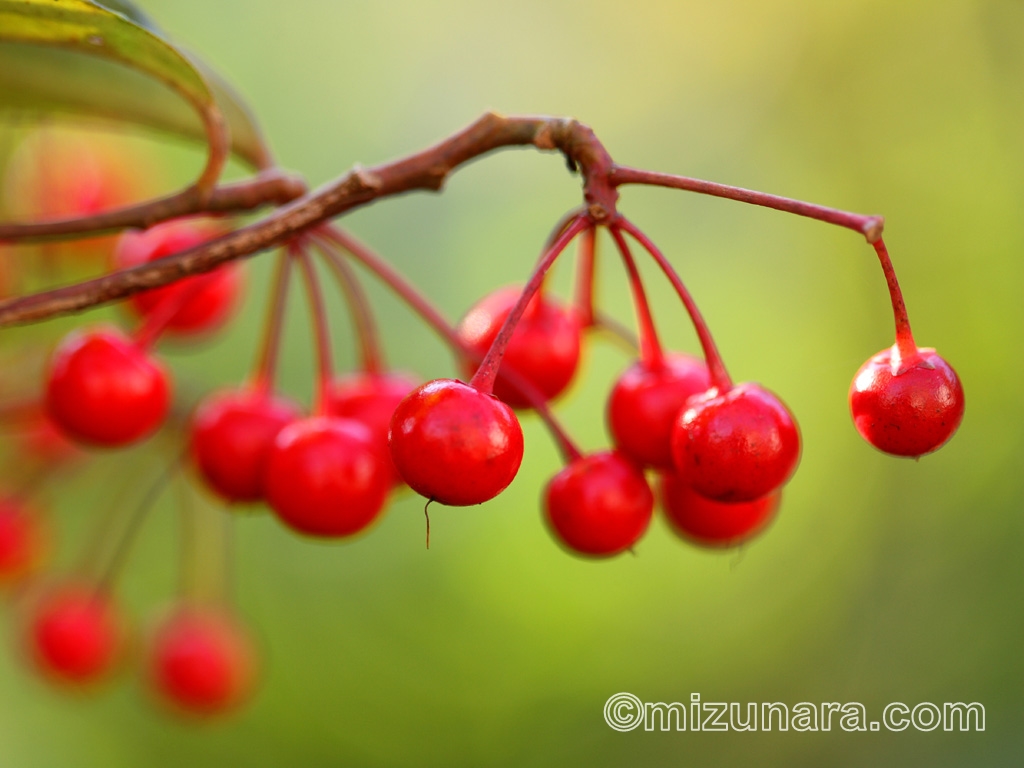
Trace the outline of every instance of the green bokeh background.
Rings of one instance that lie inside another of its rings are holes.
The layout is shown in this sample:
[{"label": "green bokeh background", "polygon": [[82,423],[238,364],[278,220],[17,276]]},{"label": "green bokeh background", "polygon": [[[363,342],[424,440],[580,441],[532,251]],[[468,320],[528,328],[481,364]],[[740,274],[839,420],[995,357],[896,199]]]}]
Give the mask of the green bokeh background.
[{"label": "green bokeh background", "polygon": [[[854,233],[782,214],[668,190],[625,189],[620,208],[660,244],[688,281],[737,380],[758,380],[781,395],[800,419],[805,453],[774,527],[741,553],[709,553],[683,545],[657,519],[633,556],[600,563],[574,559],[554,545],[541,524],[537,497],[559,459],[536,420],[526,418],[527,456],[512,488],[480,508],[432,509],[432,547],[424,551],[422,499],[406,493],[370,535],[333,547],[297,539],[264,514],[234,521],[238,606],[259,633],[267,658],[262,689],[251,707],[222,722],[195,725],[155,710],[131,675],[94,696],[64,696],[22,669],[15,653],[0,654],[0,766],[90,766],[873,765],[1020,765],[1024,751],[1022,448],[1024,357],[1024,5],[1012,0],[638,2],[296,2],[152,0],[143,4],[175,39],[221,71],[249,100],[282,164],[321,184],[357,162],[370,164],[424,147],[487,111],[573,115],[592,126],[618,161],[886,215],[888,242],[921,345],[937,346],[965,381],[968,415],[953,442],[919,462],[890,459],[861,442],[850,422],[845,395],[854,371],[893,338],[888,296],[872,250]],[[345,218],[345,225],[387,256],[454,318],[496,285],[523,280],[554,220],[578,201],[578,184],[555,155],[513,150],[460,170],[441,196],[418,194],[380,203]],[[862,702],[874,720],[888,702],[978,701],[987,709],[984,733],[709,733],[613,732],[602,719],[605,699],[622,690],[650,700]],[[169,458],[140,454],[100,458],[88,472],[46,489],[62,538],[58,557],[69,559],[124,485]],[[195,350],[169,349],[180,378],[201,389],[240,380],[257,344],[270,260],[251,263],[250,297],[232,330]],[[119,594],[140,623],[173,595],[178,495],[168,493],[147,525],[124,574]],[[623,351],[597,338],[560,413],[584,447],[604,446],[603,402],[612,380],[629,361]],[[373,286],[391,361],[426,378],[452,374],[450,355],[411,314]],[[308,399],[312,365],[305,314],[292,312],[280,383],[288,392]],[[695,338],[671,291],[647,269],[656,316],[668,344],[693,351]],[[602,262],[602,303],[624,322],[632,317],[619,266]],[[200,151],[170,147],[171,177],[185,180],[202,162]],[[352,365],[345,310],[334,300],[338,357]],[[9,613],[0,622],[5,637],[17,634]],[[554,285],[570,284],[563,266]]]}]

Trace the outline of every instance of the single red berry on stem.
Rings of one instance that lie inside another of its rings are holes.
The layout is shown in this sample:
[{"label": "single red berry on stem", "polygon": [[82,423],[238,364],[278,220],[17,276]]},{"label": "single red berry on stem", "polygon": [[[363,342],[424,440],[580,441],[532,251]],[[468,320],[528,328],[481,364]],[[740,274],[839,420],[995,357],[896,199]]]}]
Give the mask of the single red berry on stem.
[{"label": "single red berry on stem", "polygon": [[800,438],[795,420],[778,398],[760,386],[752,383],[741,383],[723,391],[713,389],[688,401],[685,410],[679,414],[672,436],[672,449],[676,472],[697,492],[713,500],[724,502],[752,501],[779,489],[795,471],[800,456]]},{"label": "single red berry on stem", "polygon": [[47,376],[45,401],[48,415],[65,434],[84,443],[100,446],[123,446],[146,437],[158,428],[165,419],[170,401],[169,377],[162,365],[118,331],[108,328],[76,330],[64,338],[52,355]]},{"label": "single red berry on stem", "polygon": [[57,682],[83,684],[97,682],[113,669],[121,648],[122,631],[116,609],[107,593],[84,584],[68,583],[48,590],[32,605],[29,618],[27,639],[32,657],[40,670]]},{"label": "single red berry on stem", "polygon": [[595,557],[608,557],[621,553],[634,545],[647,529],[653,512],[654,498],[641,468],[619,451],[603,451],[574,459],[549,481],[544,498],[545,516],[552,532],[561,543],[575,553]]},{"label": "single red berry on stem", "polygon": [[671,435],[677,418],[690,397],[707,391],[710,385],[707,367],[698,359],[682,354],[661,355],[656,363],[638,360],[619,377],[610,394],[607,407],[607,422],[616,447],[634,461],[642,465],[665,469],[672,468]]},{"label": "single red berry on stem", "polygon": [[871,357],[854,376],[849,395],[851,411],[856,428],[865,440],[883,452],[897,456],[916,457],[935,451],[950,439],[962,421],[965,405],[962,385],[954,369],[931,348],[917,348],[916,353],[907,357],[901,356],[898,344]]},{"label": "single red berry on stem", "polygon": [[388,456],[392,474],[391,485],[401,484],[401,478],[391,462],[388,444],[388,435],[393,415],[399,403],[417,387],[419,382],[410,375],[398,372],[372,373],[367,372],[341,376],[334,379],[327,394],[328,401],[327,406],[329,413],[334,416],[358,421],[368,428],[381,451]]},{"label": "single red berry on stem", "polygon": [[776,491],[753,501],[725,503],[712,500],[694,491],[690,485],[673,472],[662,472],[660,476],[659,491],[663,512],[672,529],[684,539],[699,546],[715,548],[724,548],[737,546],[750,540],[765,530],[775,516],[781,500],[781,491]]},{"label": "single red berry on stem", "polygon": [[[575,309],[563,307],[538,291],[529,302],[505,350],[494,386],[494,395],[513,408],[528,408],[531,402],[501,375],[502,370],[514,370],[548,400],[555,398],[570,384],[578,367],[581,343],[581,328]],[[487,353],[521,294],[521,289],[513,286],[494,291],[471,308],[459,323],[457,330],[460,339],[481,358]],[[467,376],[472,376],[478,361],[469,361],[463,366]]]},{"label": "single red berry on stem", "polygon": [[299,406],[284,398],[255,388],[223,391],[209,396],[200,403],[191,420],[191,453],[206,484],[223,498],[231,502],[254,502],[262,499],[267,461],[275,438],[284,427],[299,418]]},{"label": "single red berry on stem", "polygon": [[296,421],[282,429],[274,440],[266,463],[265,497],[277,517],[290,528],[305,535],[328,538],[350,536],[368,527],[381,513],[389,491],[391,478],[387,458],[364,425],[354,420],[320,416]]},{"label": "single red berry on stem", "polygon": [[[129,300],[129,304],[138,316],[147,317],[165,302],[179,303],[180,307],[167,324],[167,331],[172,333],[191,334],[210,331],[220,326],[231,315],[241,289],[241,274],[237,264],[228,264],[206,274],[186,278],[168,285],[134,294]],[[225,228],[211,222],[192,219],[183,219],[162,223],[143,231],[126,231],[119,240],[115,253],[116,268],[125,268],[147,263],[201,244],[224,234]]]},{"label": "single red berry on stem", "polygon": [[244,627],[225,611],[202,605],[184,605],[177,608],[159,624],[151,640],[148,652],[148,684],[160,699],[184,714],[210,716],[224,713],[244,702],[252,692],[256,667],[254,645]]},{"label": "single red berry on stem", "polygon": [[390,433],[390,444],[392,459],[401,476],[412,489],[429,499],[451,506],[464,506],[482,503],[496,496],[510,484],[518,471],[523,455],[523,434],[518,420],[510,407],[495,397],[457,380],[439,379],[420,386],[400,403],[393,416]]}]

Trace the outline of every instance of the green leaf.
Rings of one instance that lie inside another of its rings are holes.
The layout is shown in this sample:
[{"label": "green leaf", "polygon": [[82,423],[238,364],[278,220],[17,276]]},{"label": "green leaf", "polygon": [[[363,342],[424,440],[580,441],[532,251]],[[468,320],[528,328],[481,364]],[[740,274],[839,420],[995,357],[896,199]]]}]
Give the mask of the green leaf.
[{"label": "green leaf", "polygon": [[268,155],[259,131],[247,110],[225,82],[201,68],[165,40],[147,17],[124,0],[109,0],[103,6],[87,0],[0,0],[0,109],[37,114],[60,112],[130,122],[199,140],[207,140],[207,124],[223,117],[230,127],[232,152],[256,168],[267,165]]}]

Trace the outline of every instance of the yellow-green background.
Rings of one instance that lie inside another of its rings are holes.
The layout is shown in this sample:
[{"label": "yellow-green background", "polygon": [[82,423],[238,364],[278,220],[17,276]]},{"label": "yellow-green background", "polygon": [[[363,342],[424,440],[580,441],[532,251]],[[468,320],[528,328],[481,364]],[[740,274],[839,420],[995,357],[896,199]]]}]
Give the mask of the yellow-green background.
[{"label": "yellow-green background", "polygon": [[[154,709],[131,675],[91,697],[65,697],[20,668],[13,652],[0,654],[0,766],[15,768],[91,766],[535,766],[554,765],[1011,766],[1024,756],[1022,383],[1024,376],[1024,6],[1014,0],[578,2],[271,2],[152,0],[143,4],[176,40],[220,70],[249,99],[282,163],[319,185],[357,162],[369,164],[422,148],[487,111],[568,114],[590,124],[622,163],[709,178],[887,217],[887,238],[920,344],[935,347],[960,371],[968,398],[964,425],[947,448],[918,462],[887,458],[861,441],[850,423],[845,392],[860,362],[893,341],[886,291],[872,250],[854,233],[781,214],[667,190],[625,189],[621,207],[661,245],[689,283],[737,380],[758,379],[786,399],[801,424],[805,453],[774,528],[740,554],[700,552],[674,539],[657,519],[633,556],[592,563],[563,554],[542,528],[537,497],[559,462],[548,438],[529,418],[524,468],[504,496],[478,508],[432,510],[433,546],[423,549],[422,500],[406,493],[370,535],[336,547],[299,540],[264,514],[235,521],[239,607],[260,635],[267,656],[263,687],[251,707],[222,723],[185,724]],[[489,289],[524,278],[551,224],[578,200],[578,184],[556,156],[514,150],[457,173],[442,196],[416,195],[377,204],[345,220],[455,317]],[[604,701],[619,690],[657,700],[862,702],[874,720],[888,702],[979,701],[987,708],[985,733],[616,733],[601,718]],[[215,343],[170,350],[180,377],[205,388],[242,379],[258,336],[269,258],[252,263],[249,299],[238,322]],[[108,457],[64,486],[47,488],[67,559],[125,482],[154,472],[152,458]],[[176,495],[169,493],[150,521],[122,578],[120,595],[139,622],[174,594]],[[597,338],[560,413],[586,448],[606,445],[602,405],[611,380],[629,359]],[[448,353],[412,316],[375,287],[390,360],[425,377],[452,374]],[[308,398],[312,366],[304,314],[296,311],[289,328],[281,385]],[[646,269],[662,335],[674,347],[694,350],[694,336],[670,291]],[[604,306],[625,321],[631,317],[620,268],[608,258],[601,267]],[[181,181],[200,166],[202,153],[175,148],[168,157]],[[344,309],[334,305],[340,361],[352,363]],[[9,638],[17,629],[7,615],[0,627]]]}]

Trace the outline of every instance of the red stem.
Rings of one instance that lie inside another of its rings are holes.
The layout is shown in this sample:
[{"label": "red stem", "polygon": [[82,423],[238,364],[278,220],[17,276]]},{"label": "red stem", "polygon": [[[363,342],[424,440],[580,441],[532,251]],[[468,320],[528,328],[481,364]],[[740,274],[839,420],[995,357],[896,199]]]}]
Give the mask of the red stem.
[{"label": "red stem", "polygon": [[596,227],[584,231],[580,237],[579,253],[577,259],[577,274],[575,304],[582,328],[589,328],[595,325],[594,297],[595,277],[595,253]]},{"label": "red stem", "polygon": [[314,413],[321,416],[327,415],[330,386],[333,376],[333,367],[328,323],[326,310],[318,279],[304,242],[299,240],[289,243],[289,251],[298,261],[304,278],[313,321],[318,367],[318,380],[315,401]]},{"label": "red stem", "polygon": [[194,282],[180,291],[169,295],[156,305],[155,309],[147,315],[134,334],[134,343],[140,350],[147,351],[156,343],[161,335],[184,307],[201,293],[215,279],[215,275],[205,275],[192,278]]},{"label": "red stem", "polygon": [[918,350],[913,336],[905,303],[889,254],[883,241],[880,237],[873,244],[878,256],[887,283],[894,315],[896,336],[896,345],[899,356],[902,361],[910,361],[918,355]]},{"label": "red stem", "polygon": [[378,331],[369,301],[355,273],[346,261],[334,252],[334,244],[315,233],[312,238],[321,254],[334,274],[345,296],[350,309],[362,360],[362,370],[371,375],[376,376],[386,369],[383,359]]},{"label": "red stem", "polygon": [[880,216],[859,214],[766,193],[693,178],[637,169],[615,165],[610,172],[610,183],[617,187],[624,184],[643,184],[684,190],[765,207],[810,218],[851,229],[864,235],[869,243],[875,243],[881,236],[884,225],[884,218]]},{"label": "red stem", "polygon": [[276,372],[288,295],[288,290],[291,271],[291,254],[287,251],[280,251],[271,289],[271,302],[266,320],[264,334],[257,363],[253,376],[253,388],[262,393],[267,393],[272,389]]},{"label": "red stem", "polygon": [[491,394],[505,350],[527,306],[542,282],[547,271],[561,253],[577,234],[593,225],[585,215],[579,215],[558,237],[545,251],[491,346],[469,384],[485,394]]},{"label": "red stem", "polygon": [[[343,230],[332,226],[323,226],[317,230],[323,236],[336,244],[371,271],[417,314],[460,356],[479,362],[479,356],[463,342],[453,327],[442,314],[399,273],[370,249]],[[543,396],[527,381],[513,371],[503,374],[504,378],[524,396],[548,428],[566,461],[571,462],[582,454],[549,409]]]},{"label": "red stem", "polygon": [[707,326],[695,303],[678,274],[667,259],[650,239],[624,217],[619,217],[611,227],[624,229],[653,257],[674,287],[689,315],[698,336],[709,372],[711,385],[723,392],[732,388],[732,382]]},{"label": "red stem", "polygon": [[612,227],[610,232],[617,245],[628,273],[633,296],[637,320],[641,359],[650,370],[660,369],[664,363],[663,351],[659,341],[647,298],[635,261],[626,242],[618,228]]}]

